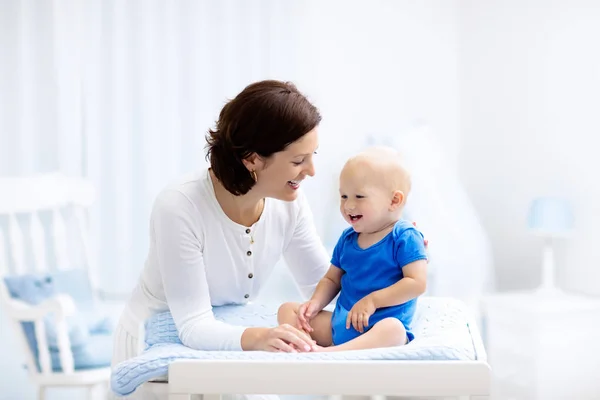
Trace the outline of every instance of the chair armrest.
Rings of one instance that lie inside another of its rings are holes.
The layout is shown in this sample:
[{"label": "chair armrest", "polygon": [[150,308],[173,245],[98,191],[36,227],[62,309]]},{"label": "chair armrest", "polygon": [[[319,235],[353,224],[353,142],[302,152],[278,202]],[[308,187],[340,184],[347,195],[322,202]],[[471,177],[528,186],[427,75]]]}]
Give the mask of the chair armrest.
[{"label": "chair armrest", "polygon": [[33,305],[26,303],[20,300],[12,299],[9,300],[7,309],[9,314],[12,318],[22,322],[31,321],[42,319],[46,316],[53,313],[67,317],[75,314],[76,310],[75,304],[71,296],[64,294],[60,294],[45,300],[39,304]]},{"label": "chair armrest", "polygon": [[108,301],[123,302],[128,301],[132,294],[132,291],[123,292],[119,291],[110,291],[103,289],[95,289],[95,294],[99,300],[104,301]]},{"label": "chair armrest", "polygon": [[6,308],[10,317],[19,322],[33,322],[35,327],[35,334],[37,342],[40,366],[43,373],[51,373],[52,369],[50,353],[46,336],[46,329],[44,323],[44,317],[51,315],[56,324],[57,342],[59,353],[60,362],[64,373],[73,373],[74,369],[74,363],[66,320],[67,317],[75,314],[76,310],[75,304],[71,296],[64,294],[59,294],[36,305],[31,305],[19,300],[13,299],[9,300]]}]

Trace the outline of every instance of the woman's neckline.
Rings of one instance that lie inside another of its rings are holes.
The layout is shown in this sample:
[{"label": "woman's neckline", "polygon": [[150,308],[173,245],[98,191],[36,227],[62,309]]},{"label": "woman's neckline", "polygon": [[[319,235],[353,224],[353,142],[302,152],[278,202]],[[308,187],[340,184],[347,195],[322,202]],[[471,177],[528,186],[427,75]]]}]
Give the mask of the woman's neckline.
[{"label": "woman's neckline", "polygon": [[253,229],[257,227],[266,218],[267,208],[269,206],[270,202],[268,198],[265,198],[262,212],[255,223],[249,226],[246,226],[237,222],[233,220],[226,214],[218,200],[216,195],[215,188],[213,184],[210,172],[210,166],[205,171],[204,181],[209,193],[209,196],[214,207],[215,207],[216,211],[222,220],[231,227],[238,230],[242,230]]}]

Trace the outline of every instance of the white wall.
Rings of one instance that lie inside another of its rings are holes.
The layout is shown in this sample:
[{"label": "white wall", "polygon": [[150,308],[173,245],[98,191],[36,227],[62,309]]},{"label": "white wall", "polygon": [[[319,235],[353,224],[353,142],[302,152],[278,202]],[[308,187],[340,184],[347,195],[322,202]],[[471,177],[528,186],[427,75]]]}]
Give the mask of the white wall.
[{"label": "white wall", "polygon": [[600,238],[600,184],[597,176],[600,171],[599,143],[600,123],[600,3],[592,1],[499,0],[477,1],[460,1],[461,125],[462,129],[459,159],[462,177],[489,232],[494,248],[499,289],[534,287],[540,282],[541,244],[526,233],[525,221],[528,204],[534,196],[546,194],[565,195],[573,202],[576,214],[576,238],[559,249],[561,286],[581,292],[600,294],[600,251],[597,243]]},{"label": "white wall", "polygon": [[366,135],[400,135],[423,123],[428,124],[432,132],[448,150],[450,159],[455,161],[459,142],[459,98],[456,2],[439,0],[415,2],[380,0],[367,3],[352,1],[308,1],[302,11],[303,24],[296,37],[298,59],[305,64],[294,71],[294,77],[300,86],[312,96],[322,111],[323,119],[320,130],[320,153],[317,158],[318,175],[306,184],[319,229],[329,242],[338,238],[340,226],[331,222],[337,219],[337,176],[342,162],[347,156],[366,144]]}]

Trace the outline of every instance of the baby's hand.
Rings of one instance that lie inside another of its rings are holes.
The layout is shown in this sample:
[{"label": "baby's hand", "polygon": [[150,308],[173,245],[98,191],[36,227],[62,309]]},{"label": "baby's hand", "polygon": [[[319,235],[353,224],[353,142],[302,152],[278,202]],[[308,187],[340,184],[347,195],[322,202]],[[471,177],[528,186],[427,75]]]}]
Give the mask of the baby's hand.
[{"label": "baby's hand", "polygon": [[298,327],[308,333],[312,332],[313,328],[310,326],[310,322],[318,313],[320,311],[318,303],[312,299],[300,305],[298,311]]},{"label": "baby's hand", "polygon": [[346,329],[349,329],[351,325],[358,331],[361,333],[364,333],[364,328],[368,326],[369,322],[369,317],[374,313],[376,309],[375,305],[371,296],[367,295],[354,305],[348,314],[346,324]]}]

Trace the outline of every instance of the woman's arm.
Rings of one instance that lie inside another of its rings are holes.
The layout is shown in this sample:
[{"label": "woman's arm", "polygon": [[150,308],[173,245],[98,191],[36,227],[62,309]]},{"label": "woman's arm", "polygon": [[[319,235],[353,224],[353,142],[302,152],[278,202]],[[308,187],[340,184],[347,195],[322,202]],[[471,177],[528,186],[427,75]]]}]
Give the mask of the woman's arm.
[{"label": "woman's arm", "polygon": [[310,336],[290,326],[271,328],[250,328],[232,325],[216,320],[213,313],[203,257],[202,237],[197,236],[199,229],[193,227],[199,223],[198,211],[192,203],[183,193],[174,190],[162,192],[159,196],[153,209],[151,227],[153,232],[160,271],[166,299],[178,330],[181,342],[188,347],[200,350],[246,350],[293,351],[288,343],[294,343],[298,350],[312,344]]},{"label": "woman's arm", "polygon": [[298,212],[291,240],[284,251],[284,259],[303,295],[307,300],[311,297],[318,283],[325,275],[330,265],[330,258],[317,233],[310,207],[302,191],[299,191],[297,200],[298,204]]},{"label": "woman's arm", "polygon": [[241,337],[246,327],[230,325],[216,320],[213,313],[203,257],[202,238],[197,235],[198,229],[193,229],[198,223],[198,211],[189,199],[181,192],[174,190],[163,191],[158,197],[152,213],[151,222],[160,272],[167,302],[179,333],[180,339],[185,346],[201,350],[241,350]]}]

